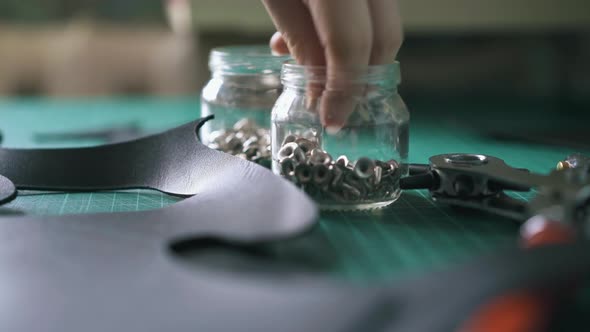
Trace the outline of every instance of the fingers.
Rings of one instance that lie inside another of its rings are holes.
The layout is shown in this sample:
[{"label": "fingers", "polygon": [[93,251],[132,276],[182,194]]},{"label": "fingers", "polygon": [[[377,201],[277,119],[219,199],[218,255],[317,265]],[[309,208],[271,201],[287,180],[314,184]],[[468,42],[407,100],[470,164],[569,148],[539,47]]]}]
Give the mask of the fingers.
[{"label": "fingers", "polygon": [[275,53],[284,54],[289,51],[300,65],[327,65],[327,79],[320,106],[320,120],[329,132],[334,133],[344,126],[349,116],[355,110],[357,97],[361,96],[364,91],[364,87],[355,82],[355,75],[363,75],[359,70],[369,65],[392,63],[402,42],[402,31],[397,0],[262,0],[279,32],[271,38],[271,47]]},{"label": "fingers", "polygon": [[371,53],[372,39],[372,28],[370,12],[366,1],[352,0],[323,0],[319,1],[309,0],[308,5],[321,43],[323,47],[327,65],[327,80],[320,107],[320,120],[328,133],[334,133],[344,126],[350,114],[355,110],[356,98],[364,88],[353,83],[355,72],[358,68],[365,68],[368,64]]},{"label": "fingers", "polygon": [[373,40],[369,64],[374,65],[385,64],[393,62],[402,43],[403,36],[398,4],[398,0],[368,0],[371,18],[373,34]]},{"label": "fingers", "polygon": [[314,23],[329,67],[340,68],[348,68],[368,65],[372,40],[372,26],[371,26],[369,9],[366,1],[352,0],[309,0],[308,5]]},{"label": "fingers", "polygon": [[263,0],[263,3],[270,14],[276,28],[281,33],[281,37],[273,36],[274,40],[271,39],[271,46],[273,50],[278,52],[282,51],[282,43],[286,44],[287,48],[298,63],[304,65],[325,65],[323,49],[319,41],[312,18],[308,9],[301,0]]},{"label": "fingers", "polygon": [[270,46],[273,53],[273,54],[278,55],[285,55],[290,54],[287,43],[286,42],[283,38],[281,33],[277,31],[278,32],[275,32],[271,38],[270,42]]}]

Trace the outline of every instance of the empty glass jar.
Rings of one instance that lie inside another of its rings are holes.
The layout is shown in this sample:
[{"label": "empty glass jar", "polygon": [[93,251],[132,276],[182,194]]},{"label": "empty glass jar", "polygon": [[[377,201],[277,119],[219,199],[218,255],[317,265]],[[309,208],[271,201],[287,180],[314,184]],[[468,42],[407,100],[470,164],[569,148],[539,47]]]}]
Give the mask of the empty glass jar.
[{"label": "empty glass jar", "polygon": [[[301,66],[290,62],[283,66],[281,78],[284,89],[272,110],[272,172],[284,176],[299,186],[320,204],[320,208],[332,210],[368,209],[386,206],[395,201],[400,196],[399,179],[406,174],[409,143],[409,113],[397,90],[400,79],[399,63],[366,67],[353,70],[327,74],[326,67]],[[326,77],[338,78],[332,81]],[[325,128],[326,122],[332,125]]]},{"label": "empty glass jar", "polygon": [[289,57],[272,55],[269,46],[231,46],[212,49],[208,63],[213,76],[202,90],[201,99],[201,116],[215,115],[214,119],[206,123],[201,130],[200,135],[201,141],[212,148],[226,152],[263,164],[270,164],[270,112],[281,91],[280,74],[281,66]]}]

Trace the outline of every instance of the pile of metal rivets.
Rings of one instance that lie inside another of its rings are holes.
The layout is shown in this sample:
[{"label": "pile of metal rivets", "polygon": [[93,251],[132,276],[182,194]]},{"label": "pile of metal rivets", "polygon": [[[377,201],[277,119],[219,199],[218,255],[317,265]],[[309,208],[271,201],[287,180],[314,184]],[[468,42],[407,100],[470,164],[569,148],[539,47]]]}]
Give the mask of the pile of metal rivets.
[{"label": "pile of metal rivets", "polygon": [[330,154],[320,148],[316,142],[290,134],[284,140],[278,153],[277,160],[280,166],[281,175],[298,185],[311,196],[318,201],[333,201],[337,203],[347,203],[351,204],[377,202],[386,200],[394,194],[399,185],[400,171],[398,162],[391,160],[386,162],[364,157],[360,158],[354,162],[350,162],[346,156],[341,156],[334,160]]},{"label": "pile of metal rivets", "polygon": [[572,168],[584,168],[590,172],[590,157],[579,153],[575,153],[567,156],[565,160],[558,162],[556,169],[561,170]]},{"label": "pile of metal rivets", "polygon": [[253,120],[245,118],[235,123],[232,129],[220,130],[211,132],[208,137],[208,147],[234,155],[246,160],[248,160],[269,168],[271,163],[270,130],[257,125]]}]

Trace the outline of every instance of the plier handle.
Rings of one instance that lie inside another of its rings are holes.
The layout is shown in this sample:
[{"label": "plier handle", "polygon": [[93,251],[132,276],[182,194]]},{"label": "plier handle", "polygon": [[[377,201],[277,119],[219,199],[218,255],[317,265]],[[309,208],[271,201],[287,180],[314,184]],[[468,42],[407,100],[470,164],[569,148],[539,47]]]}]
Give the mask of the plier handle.
[{"label": "plier handle", "polygon": [[[548,174],[536,174],[525,169],[508,166],[501,158],[479,154],[442,154],[431,157],[428,164],[409,164],[410,176],[400,179],[400,188],[405,189],[428,189],[433,200],[442,203],[484,210],[499,215],[523,221],[537,215],[579,226],[583,225],[587,217],[585,212],[590,204],[590,172],[583,167],[554,170]],[[508,196],[506,191],[527,192],[535,189],[536,194],[530,202]]]},{"label": "plier handle", "polygon": [[[590,201],[590,159],[576,158],[576,162],[572,162],[570,157],[559,164],[557,169],[546,175],[532,173],[525,169],[514,168],[509,166],[502,160],[496,157],[478,154],[444,154],[431,157],[428,164],[409,164],[409,176],[400,180],[400,188],[405,189],[428,189],[433,200],[442,203],[478,209],[515,219],[524,222],[520,233],[521,244],[526,248],[573,241],[579,236],[587,236]],[[556,304],[555,297],[547,293],[523,290],[498,296],[470,317],[462,327],[461,332],[503,331],[518,332],[526,332],[539,331],[547,327],[547,315]],[[529,202],[508,196],[505,191],[525,192],[535,190],[535,196]]]}]

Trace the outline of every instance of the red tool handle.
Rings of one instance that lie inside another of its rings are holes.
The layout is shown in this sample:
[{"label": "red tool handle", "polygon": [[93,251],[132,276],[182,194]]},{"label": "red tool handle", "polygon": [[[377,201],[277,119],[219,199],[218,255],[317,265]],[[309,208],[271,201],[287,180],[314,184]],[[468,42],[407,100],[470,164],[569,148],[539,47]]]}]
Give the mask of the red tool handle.
[{"label": "red tool handle", "polygon": [[[553,309],[556,302],[552,295],[537,291],[525,290],[500,296],[485,305],[458,330],[462,332],[486,332],[490,331],[517,332],[539,332],[547,329],[550,313]],[[575,240],[575,234],[569,226],[563,223],[549,220],[541,216],[535,216],[523,224],[521,231],[521,240],[524,248],[529,248],[547,245],[571,242]]]}]

